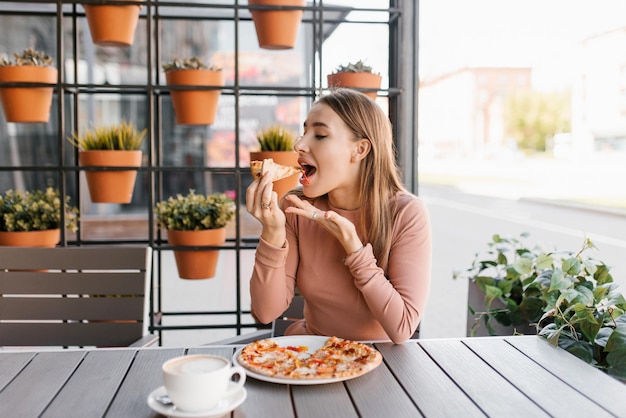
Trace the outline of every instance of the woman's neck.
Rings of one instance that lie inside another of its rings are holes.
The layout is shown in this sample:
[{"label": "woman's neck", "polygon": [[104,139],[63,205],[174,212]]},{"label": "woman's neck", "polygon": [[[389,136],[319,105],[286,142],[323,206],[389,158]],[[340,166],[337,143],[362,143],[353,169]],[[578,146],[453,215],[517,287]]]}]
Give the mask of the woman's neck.
[{"label": "woman's neck", "polygon": [[359,209],[361,205],[356,196],[346,193],[336,191],[333,193],[328,193],[328,202],[331,207],[338,209],[350,211]]}]

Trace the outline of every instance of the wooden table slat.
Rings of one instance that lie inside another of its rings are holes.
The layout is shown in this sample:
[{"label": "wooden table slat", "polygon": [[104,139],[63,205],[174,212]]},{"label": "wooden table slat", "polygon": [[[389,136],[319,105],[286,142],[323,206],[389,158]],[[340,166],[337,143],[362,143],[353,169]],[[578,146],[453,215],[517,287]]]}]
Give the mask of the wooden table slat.
[{"label": "wooden table slat", "polygon": [[376,418],[388,416],[389,411],[394,411],[393,416],[398,418],[407,417],[419,417],[421,415],[418,409],[413,403],[408,395],[401,387],[385,364],[384,363],[366,375],[345,382],[359,415],[366,418]]},{"label": "wooden table slat", "polygon": [[[339,382],[331,384],[310,386],[291,386],[291,391],[297,418],[313,418],[322,417],[347,418],[358,417],[344,383]],[[328,401],[320,402],[322,398]]]},{"label": "wooden table slat", "polygon": [[[53,402],[46,410],[42,417],[71,417],[77,410],[81,410],[81,418],[98,417],[103,416],[116,394],[117,390],[134,358],[135,352],[126,350],[106,350],[98,351],[94,350],[88,352],[71,379],[62,389]],[[107,370],[106,376],[101,375],[100,370]],[[85,404],[89,409],[82,408]]]},{"label": "wooden table slat", "polygon": [[516,337],[506,338],[506,341],[562,380],[583,394],[592,399],[617,416],[626,416],[626,384],[625,384],[587,364],[573,355],[548,343],[543,337],[522,338]]},{"label": "wooden table slat", "polygon": [[286,385],[267,383],[250,378],[246,381],[247,397],[245,402],[234,411],[233,417],[238,418],[261,417],[284,418],[292,418],[295,416],[289,389]]},{"label": "wooden table slat", "polygon": [[149,394],[154,390],[161,386],[163,381],[162,376],[161,365],[168,359],[185,354],[185,350],[181,348],[173,349],[154,349],[138,350],[128,374],[121,385],[119,391],[106,415],[108,417],[115,418],[127,416],[136,418],[147,417],[154,417],[155,413],[147,406],[147,399]]},{"label": "wooden table slat", "polygon": [[383,354],[384,359],[406,392],[412,397],[424,416],[429,417],[484,417],[485,415],[447,375],[444,371],[433,362],[418,344],[407,344],[399,346],[393,346],[386,344],[379,344],[375,347]]},{"label": "wooden table slat", "polygon": [[[463,391],[489,416],[504,417],[534,417],[549,416],[544,411],[490,367],[485,367],[485,362],[470,350],[459,340],[424,340],[419,343],[440,367],[444,368],[448,374]],[[494,398],[501,401],[494,403]],[[522,364],[515,367],[523,367]]]},{"label": "wooden table slat", "polygon": [[10,353],[0,357],[0,391],[11,382],[14,377],[28,364],[35,355],[35,353],[25,352],[23,353]]},{"label": "wooden table slat", "polygon": [[[556,416],[574,416],[579,415],[597,417],[612,416],[607,411],[587,398],[579,396],[576,390],[550,373],[546,373],[544,368],[533,361],[518,350],[509,350],[510,345],[502,339],[495,340],[484,338],[465,339],[464,343],[499,373],[527,396],[539,405],[551,415]],[[568,402],[563,402],[563,399],[568,399]]]},{"label": "wooden table slat", "polygon": [[31,361],[0,394],[0,416],[29,417],[36,417],[45,409],[78,366],[86,353],[79,351],[67,351],[63,352],[43,352],[34,357]]}]

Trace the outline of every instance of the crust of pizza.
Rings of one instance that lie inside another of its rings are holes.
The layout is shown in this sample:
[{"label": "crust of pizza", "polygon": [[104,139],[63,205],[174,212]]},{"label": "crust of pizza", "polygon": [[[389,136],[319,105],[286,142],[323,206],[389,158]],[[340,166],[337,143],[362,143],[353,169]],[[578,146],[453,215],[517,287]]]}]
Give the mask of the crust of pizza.
[{"label": "crust of pizza", "polygon": [[260,340],[249,344],[243,348],[238,358],[239,363],[244,367],[258,374],[273,377],[291,379],[321,379],[355,377],[366,373],[377,367],[382,361],[382,355],[375,349],[365,344],[332,336],[328,338],[324,345],[313,353],[309,353],[307,347],[285,347],[281,346],[271,339]]},{"label": "crust of pizza", "polygon": [[264,171],[269,171],[272,177],[272,181],[275,181],[292,176],[293,175],[302,173],[302,170],[299,168],[291,166],[286,166],[275,162],[270,158],[261,161],[259,160],[251,161],[251,172],[254,179],[259,179]]}]

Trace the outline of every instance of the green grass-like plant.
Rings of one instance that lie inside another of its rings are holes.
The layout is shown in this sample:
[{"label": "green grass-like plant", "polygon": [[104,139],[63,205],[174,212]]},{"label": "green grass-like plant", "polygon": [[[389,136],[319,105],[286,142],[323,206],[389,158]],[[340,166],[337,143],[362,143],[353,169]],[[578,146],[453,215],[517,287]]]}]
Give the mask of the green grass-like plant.
[{"label": "green grass-like plant", "polygon": [[104,127],[97,127],[87,130],[82,136],[75,133],[68,139],[73,145],[82,151],[99,150],[137,150],[141,149],[142,143],[147,131],[145,129],[138,131],[132,123],[124,121],[122,123]]},{"label": "green grass-like plant", "polygon": [[[517,237],[494,235],[487,251],[478,253],[469,269],[455,272],[454,277],[472,280],[485,294],[486,312],[476,312],[469,306],[470,314],[475,315],[474,329],[482,323],[494,334],[490,321],[496,321],[503,325],[535,324],[539,335],[583,360],[615,377],[626,380],[626,299],[617,290],[608,267],[604,262],[588,255],[589,251],[597,249],[590,240],[586,238],[580,251],[545,251],[541,245],[529,246],[524,243],[529,234],[524,233]],[[503,309],[492,307],[492,302],[498,299],[505,305]]]},{"label": "green grass-like plant", "polygon": [[175,197],[170,197],[166,200],[157,203],[155,209],[156,220],[159,226],[170,230],[193,231],[215,229],[224,227],[231,221],[235,214],[236,206],[234,201],[222,193],[216,193],[207,195],[197,194],[192,188],[186,196],[179,194]]},{"label": "green grass-like plant", "polygon": [[23,192],[11,190],[7,190],[0,198],[0,231],[12,232],[39,231],[60,228],[62,206],[64,206],[65,222],[66,228],[73,232],[77,231],[78,209],[70,204],[70,197],[66,196],[66,204],[62,205],[59,191],[48,187],[45,191],[37,190]]},{"label": "green grass-like plant", "polygon": [[257,140],[260,146],[260,151],[292,151],[296,141],[296,132],[277,124],[266,128],[257,133]]}]

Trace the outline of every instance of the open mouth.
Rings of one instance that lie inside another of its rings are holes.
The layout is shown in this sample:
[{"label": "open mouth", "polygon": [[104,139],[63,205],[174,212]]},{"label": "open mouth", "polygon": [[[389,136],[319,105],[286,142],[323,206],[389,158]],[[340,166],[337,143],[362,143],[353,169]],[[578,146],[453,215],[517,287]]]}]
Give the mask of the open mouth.
[{"label": "open mouth", "polygon": [[310,180],[311,177],[315,174],[316,170],[317,170],[315,166],[310,165],[302,161],[300,161],[300,166],[302,170],[302,174],[301,183],[305,185],[309,184]]}]

